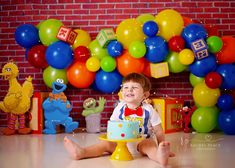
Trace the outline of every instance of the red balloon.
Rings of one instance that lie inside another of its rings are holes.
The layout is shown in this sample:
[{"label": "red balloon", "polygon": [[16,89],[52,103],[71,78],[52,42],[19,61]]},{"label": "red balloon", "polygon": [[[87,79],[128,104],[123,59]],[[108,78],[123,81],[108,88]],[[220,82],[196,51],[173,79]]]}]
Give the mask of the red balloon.
[{"label": "red balloon", "polygon": [[79,47],[75,48],[74,53],[74,57],[76,61],[86,62],[87,60],[90,56],[90,52],[88,48],[84,46],[77,46]]},{"label": "red balloon", "polygon": [[35,45],[37,46],[33,46],[30,50],[29,48],[28,55],[28,60],[31,65],[36,68],[44,68],[48,67],[48,65],[46,59],[46,55],[45,55],[47,47],[43,45]]},{"label": "red balloon", "polygon": [[74,87],[81,88],[88,88],[93,82],[95,78],[95,73],[88,70],[85,64],[86,63],[77,61],[71,65],[67,70],[67,76],[69,83],[73,85]]},{"label": "red balloon", "polygon": [[146,59],[145,62],[145,66],[143,72],[143,74],[147,76],[147,77],[151,77],[150,65],[150,61],[149,63]]},{"label": "red balloon", "polygon": [[235,101],[235,90],[232,90],[231,93],[232,98],[233,96],[234,103]]},{"label": "red balloon", "polygon": [[174,36],[171,38],[170,39],[168,42],[168,45],[171,51],[179,52],[185,48],[185,43],[184,39],[180,36]]},{"label": "red balloon", "polygon": [[222,78],[220,74],[216,72],[210,72],[206,75],[205,80],[205,82],[208,87],[212,89],[215,89],[220,87],[222,83]]},{"label": "red balloon", "polygon": [[208,35],[208,37],[213,36],[220,36],[220,34],[218,30],[218,27],[214,25],[204,25],[204,29],[205,28]]},{"label": "red balloon", "polygon": [[137,59],[131,56],[128,51],[124,51],[122,55],[118,57],[117,58],[117,68],[120,74],[124,76],[128,75],[130,73],[134,72],[138,73],[142,73],[144,69],[145,65],[145,60],[146,59],[142,58]]},{"label": "red balloon", "polygon": [[227,64],[234,63],[235,61],[235,38],[231,36],[224,36],[221,38],[223,42],[223,46],[221,50],[216,54],[216,57],[219,64]]}]

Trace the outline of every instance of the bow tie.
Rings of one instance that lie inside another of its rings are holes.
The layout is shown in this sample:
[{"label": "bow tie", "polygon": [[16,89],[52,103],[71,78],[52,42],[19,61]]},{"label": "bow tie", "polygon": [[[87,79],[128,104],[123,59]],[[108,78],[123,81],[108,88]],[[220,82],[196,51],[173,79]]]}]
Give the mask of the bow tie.
[{"label": "bow tie", "polygon": [[139,108],[135,109],[134,110],[127,107],[126,107],[124,111],[124,115],[127,116],[135,114],[138,116],[142,116],[143,114],[143,112],[142,107],[137,107]]}]

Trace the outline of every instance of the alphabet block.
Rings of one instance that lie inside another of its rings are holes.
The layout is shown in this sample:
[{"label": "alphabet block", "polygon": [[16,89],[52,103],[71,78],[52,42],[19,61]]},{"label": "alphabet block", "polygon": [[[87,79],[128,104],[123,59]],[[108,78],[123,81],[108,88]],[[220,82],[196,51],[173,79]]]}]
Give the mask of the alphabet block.
[{"label": "alphabet block", "polygon": [[71,45],[73,44],[77,36],[77,33],[70,28],[67,28],[63,26],[61,26],[58,32],[57,37],[59,40],[69,43]]},{"label": "alphabet block", "polygon": [[105,29],[101,29],[96,38],[101,47],[105,48],[108,44],[109,42],[116,39],[115,33],[113,29],[111,28],[107,28]]},{"label": "alphabet block", "polygon": [[208,49],[208,47],[206,43],[203,39],[197,39],[199,40],[194,41],[191,43],[191,47],[193,51],[196,58],[197,59],[199,60],[209,56]]}]

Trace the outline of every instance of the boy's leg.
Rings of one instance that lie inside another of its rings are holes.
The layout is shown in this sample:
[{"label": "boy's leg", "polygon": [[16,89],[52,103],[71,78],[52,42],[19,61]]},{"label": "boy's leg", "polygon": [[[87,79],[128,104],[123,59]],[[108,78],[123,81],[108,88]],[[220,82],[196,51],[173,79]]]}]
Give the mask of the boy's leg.
[{"label": "boy's leg", "polygon": [[112,142],[104,141],[100,141],[99,143],[83,148],[81,147],[77,144],[71,140],[66,137],[64,139],[64,145],[66,149],[69,153],[73,159],[77,160],[85,158],[89,158],[102,156],[105,153],[103,152],[113,153],[116,147],[116,143]]},{"label": "boy's leg", "polygon": [[147,155],[150,159],[155,161],[162,165],[167,165],[169,156],[170,156],[170,143],[165,141],[161,142],[158,146],[156,143],[153,139],[149,138],[150,139],[146,139],[140,142],[137,147],[139,152],[144,155]]}]

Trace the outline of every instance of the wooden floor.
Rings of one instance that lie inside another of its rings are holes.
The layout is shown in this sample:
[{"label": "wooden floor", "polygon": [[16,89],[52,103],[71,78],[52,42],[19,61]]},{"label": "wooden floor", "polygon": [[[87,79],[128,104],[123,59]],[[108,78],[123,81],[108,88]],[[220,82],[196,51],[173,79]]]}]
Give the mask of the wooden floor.
[{"label": "wooden floor", "polygon": [[[76,133],[74,134],[39,135],[34,134],[26,135],[18,135],[6,136],[0,135],[0,167],[3,168],[158,168],[160,166],[146,157],[139,155],[134,155],[134,160],[130,161],[113,161],[108,158],[111,156],[105,156],[97,158],[76,161],[71,159],[65,150],[63,144],[63,140],[64,136],[67,136],[83,146],[90,145],[99,142],[98,135],[100,134]],[[166,134],[166,139],[171,142],[172,150],[176,155],[176,157],[170,159],[169,165],[166,167],[173,168],[230,168],[235,167],[235,136],[227,136],[222,133],[201,134],[195,133],[186,134],[182,132],[178,133]]]}]

